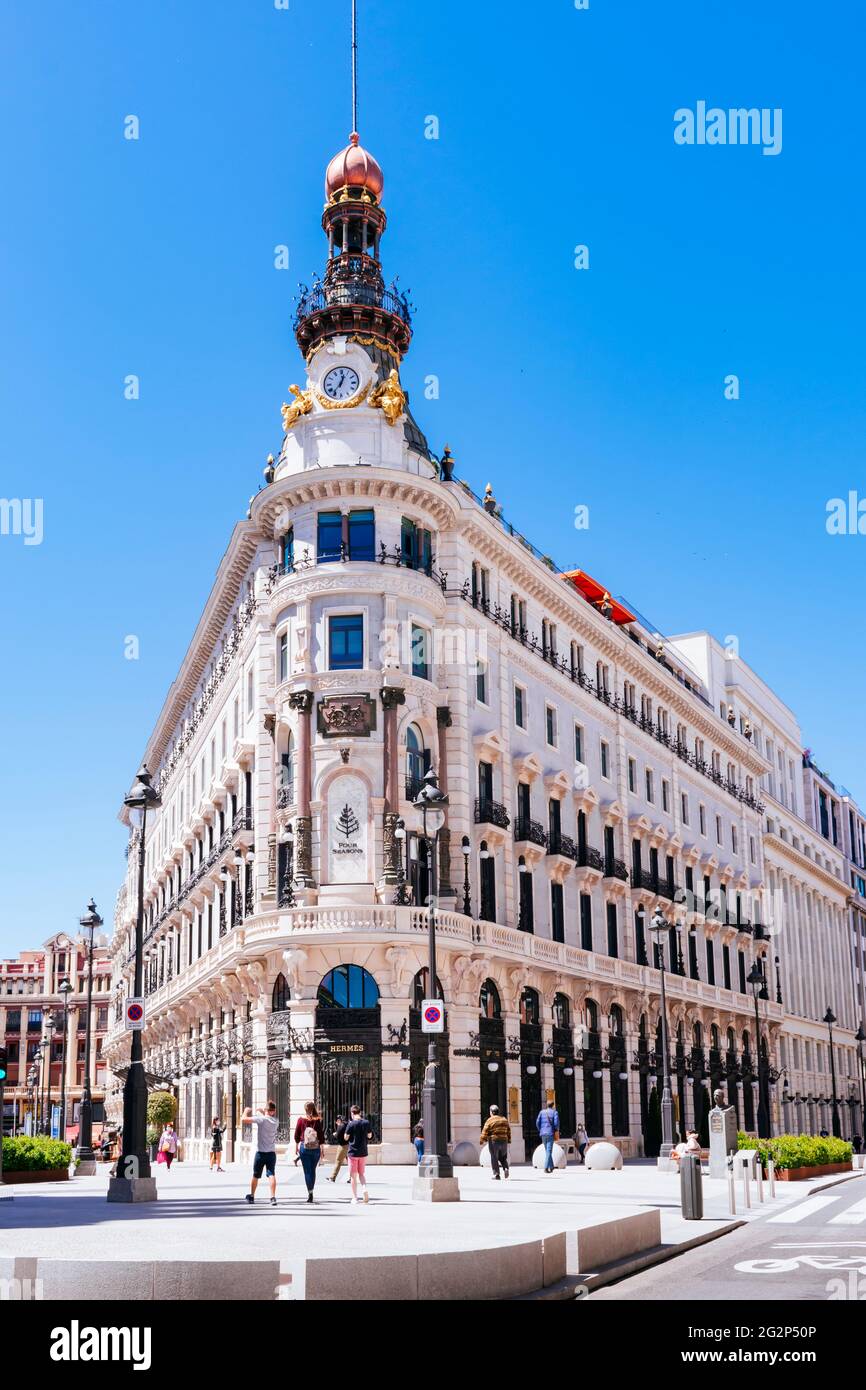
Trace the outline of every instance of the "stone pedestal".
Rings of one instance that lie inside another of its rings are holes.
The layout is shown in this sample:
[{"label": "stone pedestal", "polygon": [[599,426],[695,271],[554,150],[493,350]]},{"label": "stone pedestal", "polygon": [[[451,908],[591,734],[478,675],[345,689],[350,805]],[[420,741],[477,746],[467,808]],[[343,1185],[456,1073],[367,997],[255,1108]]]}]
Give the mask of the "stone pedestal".
[{"label": "stone pedestal", "polygon": [[[709,1124],[710,1153],[709,1158],[709,1177],[714,1178],[726,1178],[728,1170],[728,1156],[736,1152],[738,1147],[736,1116],[733,1107],[725,1107],[717,1104],[710,1113]],[[720,1093],[716,1092],[717,1101]]]},{"label": "stone pedestal", "polygon": [[135,1203],[149,1201],[156,1201],[158,1196],[155,1177],[127,1179],[120,1177],[110,1178],[107,1198],[108,1202],[129,1203]]},{"label": "stone pedestal", "polygon": [[460,1201],[460,1196],[458,1179],[454,1177],[446,1178],[426,1178],[418,1177],[413,1180],[412,1196],[415,1201],[443,1202]]}]

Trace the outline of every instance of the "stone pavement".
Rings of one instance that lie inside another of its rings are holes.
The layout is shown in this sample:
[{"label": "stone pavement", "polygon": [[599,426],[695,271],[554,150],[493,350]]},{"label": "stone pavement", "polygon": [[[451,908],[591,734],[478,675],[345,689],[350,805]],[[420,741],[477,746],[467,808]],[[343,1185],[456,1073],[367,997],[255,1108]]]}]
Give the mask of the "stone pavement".
[{"label": "stone pavement", "polygon": [[[14,1201],[0,1204],[0,1256],[103,1260],[114,1259],[222,1261],[441,1252],[505,1245],[576,1229],[655,1207],[660,1209],[663,1244],[676,1245],[729,1227],[727,1182],[704,1179],[704,1221],[688,1223],[681,1218],[678,1174],[660,1174],[653,1163],[630,1162],[619,1172],[590,1172],[576,1165],[548,1176],[529,1167],[514,1167],[509,1181],[494,1182],[486,1169],[459,1168],[462,1201],[456,1205],[412,1202],[413,1167],[373,1167],[369,1172],[370,1203],[352,1206],[344,1169],[335,1185],[318,1178],[315,1205],[308,1207],[301,1169],[281,1157],[278,1168],[278,1208],[269,1207],[266,1182],[261,1183],[253,1209],[242,1200],[248,1185],[248,1171],[232,1165],[221,1175],[201,1166],[178,1164],[169,1172],[157,1167],[158,1202],[127,1206],[106,1203],[108,1170],[100,1168],[94,1177],[16,1187]],[[822,1183],[777,1184],[774,1210],[801,1199]],[[768,1204],[734,1218],[755,1220],[767,1215]]]}]

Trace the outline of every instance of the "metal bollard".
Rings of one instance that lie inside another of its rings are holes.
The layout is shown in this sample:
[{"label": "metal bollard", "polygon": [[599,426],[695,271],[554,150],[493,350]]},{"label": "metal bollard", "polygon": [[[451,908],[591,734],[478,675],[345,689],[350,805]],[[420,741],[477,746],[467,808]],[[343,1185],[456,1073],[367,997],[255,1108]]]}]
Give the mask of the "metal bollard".
[{"label": "metal bollard", "polygon": [[763,1171],[761,1162],[758,1160],[755,1171],[756,1177],[757,1199],[760,1204],[764,1203],[763,1186]]},{"label": "metal bollard", "polygon": [[768,1174],[769,1198],[772,1202],[775,1198],[775,1168],[774,1161],[769,1157],[767,1168]]},{"label": "metal bollard", "polygon": [[730,1216],[736,1215],[736,1203],[735,1178],[732,1167],[728,1172],[728,1189],[729,1211]]},{"label": "metal bollard", "polygon": [[743,1185],[743,1200],[745,1209],[750,1209],[751,1204],[749,1186],[749,1180],[747,1164],[741,1161],[741,1169]]},{"label": "metal bollard", "polygon": [[680,1163],[681,1209],[683,1217],[687,1220],[701,1220],[703,1215],[702,1174],[700,1156],[696,1154],[683,1154]]}]

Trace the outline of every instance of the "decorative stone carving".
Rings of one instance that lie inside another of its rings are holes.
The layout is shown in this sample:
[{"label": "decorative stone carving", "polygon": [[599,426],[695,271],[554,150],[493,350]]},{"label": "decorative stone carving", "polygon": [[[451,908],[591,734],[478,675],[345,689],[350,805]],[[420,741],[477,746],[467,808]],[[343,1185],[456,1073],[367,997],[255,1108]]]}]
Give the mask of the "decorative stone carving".
[{"label": "decorative stone carving", "polygon": [[301,887],[315,886],[312,871],[312,818],[308,816],[297,816],[295,823],[296,843],[295,858],[295,884]]},{"label": "decorative stone carving", "polygon": [[380,697],[385,711],[395,709],[405,703],[405,689],[398,687],[384,687],[380,692]]},{"label": "decorative stone carving", "polygon": [[367,738],[376,727],[376,704],[367,693],[347,696],[328,696],[320,700],[317,709],[317,730],[325,737],[344,737],[348,735]]}]

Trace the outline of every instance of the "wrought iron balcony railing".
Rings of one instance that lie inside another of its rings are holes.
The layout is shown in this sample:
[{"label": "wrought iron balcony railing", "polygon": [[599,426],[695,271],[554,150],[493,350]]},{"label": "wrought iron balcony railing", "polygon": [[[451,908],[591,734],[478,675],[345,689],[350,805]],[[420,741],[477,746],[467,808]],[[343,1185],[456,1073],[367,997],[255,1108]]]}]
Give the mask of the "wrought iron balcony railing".
[{"label": "wrought iron balcony railing", "polygon": [[628,883],[629,877],[629,872],[625,863],[621,860],[617,858],[606,858],[604,866],[604,878],[615,878]]},{"label": "wrought iron balcony railing", "polygon": [[356,305],[381,309],[404,321],[407,325],[411,325],[412,311],[407,297],[393,288],[381,288],[369,279],[349,276],[328,285],[320,282],[307,289],[303,289],[298,298],[294,321],[295,329],[303,319],[328,308]]},{"label": "wrought iron balcony railing", "polygon": [[476,798],[474,818],[476,824],[490,824],[503,829],[508,829],[510,825],[510,818],[504,805],[491,799],[483,798]]},{"label": "wrought iron balcony railing", "polygon": [[548,835],[541,824],[531,819],[521,817],[516,820],[514,831],[514,841],[526,841],[546,848],[548,843]]}]

